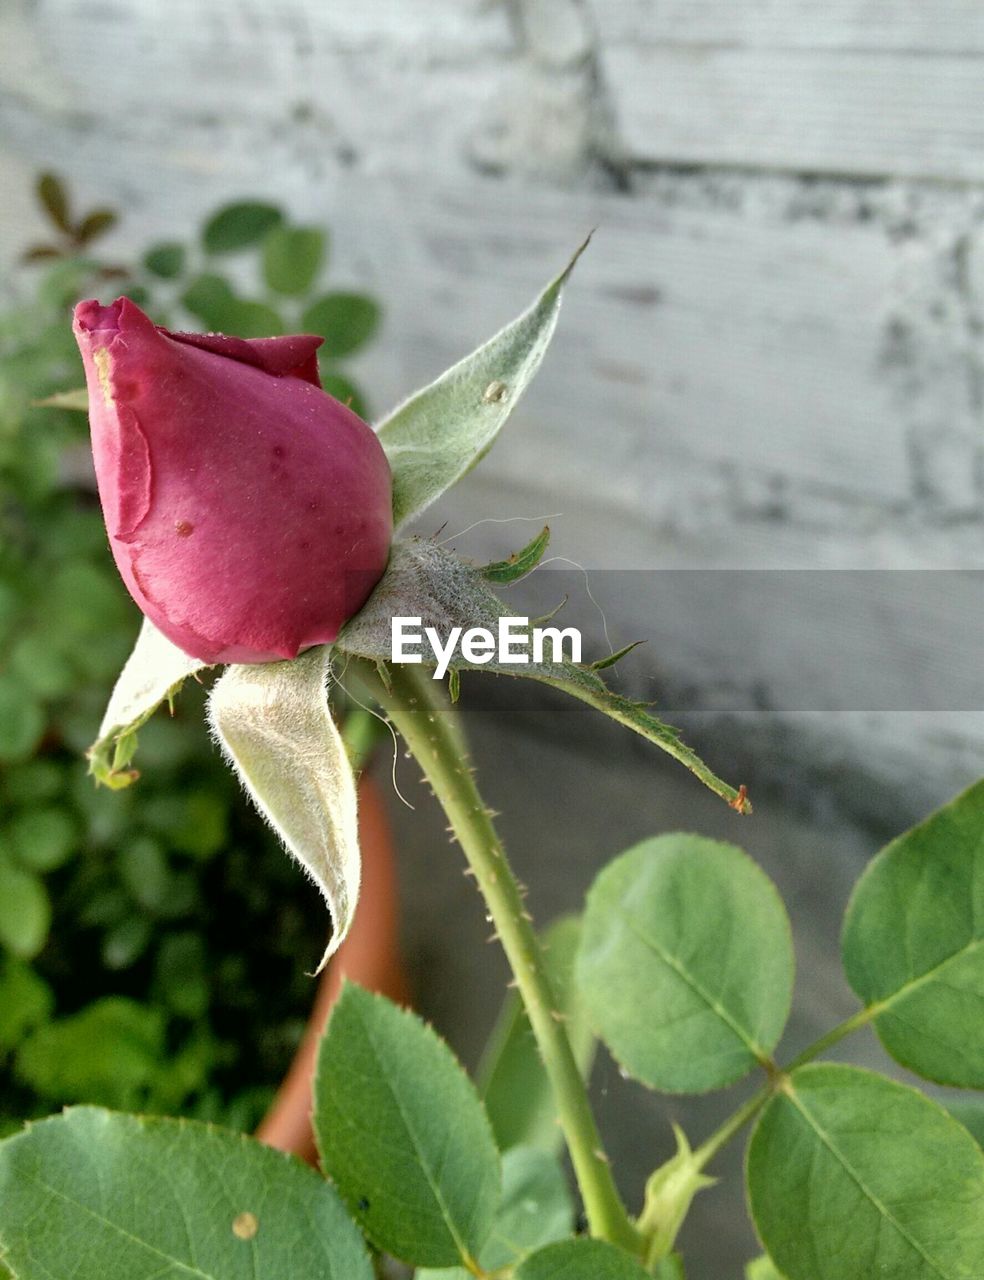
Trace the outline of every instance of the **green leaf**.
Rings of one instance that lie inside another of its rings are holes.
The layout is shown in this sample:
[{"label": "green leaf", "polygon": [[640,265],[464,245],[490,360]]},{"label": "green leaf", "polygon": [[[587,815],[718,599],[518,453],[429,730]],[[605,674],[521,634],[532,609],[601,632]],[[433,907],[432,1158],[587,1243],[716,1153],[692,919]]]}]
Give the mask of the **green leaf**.
[{"label": "green leaf", "polygon": [[489,582],[499,584],[510,584],[524,577],[534,569],[541,559],[549,543],[550,533],[549,527],[545,526],[525,547],[504,561],[487,564],[481,570],[483,577]]},{"label": "green leaf", "polygon": [[525,1259],[514,1273],[513,1280],[645,1280],[647,1274],[636,1260],[620,1250],[599,1240],[575,1239],[552,1244]]},{"label": "green leaf", "polygon": [[48,1019],[54,1006],[54,996],[48,984],[27,964],[10,956],[0,958],[0,1051],[8,1051],[14,1048],[30,1030]]},{"label": "green leaf", "polygon": [[61,647],[76,646],[81,650],[75,656],[80,663],[88,660],[90,653],[98,654],[115,643],[120,630],[132,615],[119,586],[118,579],[106,570],[103,565],[79,554],[59,565],[47,583],[40,611],[42,625],[47,624],[52,643],[57,642]]},{"label": "green leaf", "polygon": [[332,292],[316,300],[302,313],[301,324],[303,331],[320,335],[325,338],[325,355],[332,359],[344,357],[354,352],[372,338],[378,328],[381,316],[378,304],[367,296],[352,292]]},{"label": "green leaf", "polygon": [[889,845],[869,865],[854,891],[845,919],[842,946],[843,963],[853,990],[875,1013],[874,1027],[888,1052],[908,1069],[937,1082],[966,1087],[984,1087],[984,780]]},{"label": "green leaf", "polygon": [[326,235],[319,229],[278,225],[269,232],[263,243],[263,270],[265,282],[272,290],[290,296],[302,295],[309,290],[323,267],[326,245]]},{"label": "green leaf", "polygon": [[[30,264],[61,259],[63,251],[55,245],[42,243],[35,243],[27,247],[21,255],[20,261],[26,264]],[[0,1277],[8,1274],[0,1270]]]},{"label": "green leaf", "polygon": [[163,702],[173,700],[186,678],[205,668],[205,664],[180,650],[158,631],[148,619],[144,619],[135,647],[114,688],[100,727],[98,738],[89,751],[90,771],[99,782],[115,790],[127,786],[140,775],[130,767],[137,747],[137,731]]},{"label": "green leaf", "polygon": [[[502,1199],[492,1232],[479,1257],[479,1265],[488,1272],[514,1264],[530,1251],[571,1234],[573,1227],[574,1207],[563,1171],[555,1158],[544,1151],[516,1146],[502,1157]],[[415,1273],[418,1280],[469,1280],[470,1272],[456,1267],[449,1269],[420,1269]]]},{"label": "green leaf", "polygon": [[333,370],[322,368],[320,374],[323,389],[333,397],[349,407],[359,416],[367,421],[368,411],[365,400],[356,384],[346,377]]},{"label": "green leaf", "polygon": [[210,330],[223,331],[229,315],[229,311],[235,302],[235,296],[229,283],[224,277],[214,273],[205,273],[195,278],[181,295],[181,303],[189,313],[195,317]]},{"label": "green leaf", "polygon": [[791,1001],[794,961],[789,923],[779,895],[766,875],[737,847],[692,835],[672,834],[647,840],[625,852],[600,873],[588,895],[576,974],[593,1025],[624,1069],[650,1087],[669,1092],[695,1093],[721,1087],[741,1078],[771,1054],[785,1025]]},{"label": "green leaf", "polygon": [[556,327],[562,289],[585,245],[585,241],[561,274],[553,280],[525,313],[427,387],[415,393],[378,426],[378,433],[392,467],[394,520],[397,527],[418,516],[473,467],[485,455],[539,367]]},{"label": "green leaf", "polygon": [[352,985],[346,985],[333,1011],[320,1048],[315,1081],[314,1127],[324,1166],[367,1236],[381,1249],[413,1264],[437,1268],[475,1261],[489,1237],[500,1200],[500,1163],[487,1118],[473,1087],[445,1043],[415,1015]]},{"label": "green leaf", "polygon": [[193,1019],[201,1017],[207,1010],[210,997],[207,958],[203,941],[199,933],[185,932],[168,936],[163,940],[158,954],[156,974],[163,998],[170,1008],[178,1015]]},{"label": "green leaf", "polygon": [[[91,258],[72,255],[63,258],[45,271],[38,285],[37,300],[47,308],[63,309],[71,306],[85,291],[89,290],[93,279],[100,271],[102,265]],[[62,321],[62,331],[67,336],[70,332],[70,327]],[[55,341],[53,334],[49,342]]]},{"label": "green leaf", "polygon": [[30,871],[48,872],[64,864],[74,850],[77,838],[76,823],[66,809],[54,806],[30,809],[13,819],[6,832],[10,847],[20,863]]},{"label": "green leaf", "polygon": [[204,247],[209,253],[222,253],[238,251],[260,243],[273,228],[283,221],[282,211],[272,204],[256,201],[232,203],[219,209],[206,223],[202,235]]},{"label": "green leaf", "polygon": [[763,1111],[748,1147],[747,1170],[750,1206],[759,1235],[774,1262],[790,1280],[844,1280],[848,1277],[891,1277],[895,1280],[974,1280],[984,1274],[984,1154],[967,1132],[940,1107],[917,1091],[875,1074],[840,1065],[808,1065],[793,1072]]},{"label": "green leaf", "polygon": [[212,331],[248,338],[273,336],[284,333],[284,323],[279,313],[267,304],[238,297],[224,278],[214,274],[207,274],[197,277],[183,294],[181,300],[185,308]]},{"label": "green leaf", "polygon": [[209,721],[216,738],[257,808],[321,891],[332,916],[333,932],[319,967],[319,972],[346,936],[357,904],[360,876],[355,781],[345,748],[328,706],[326,688],[330,667],[330,648],[318,646],[290,662],[229,666],[213,687],[208,702]]},{"label": "green leaf", "polygon": [[686,1275],[682,1258],[679,1254],[675,1253],[659,1261],[653,1274],[657,1280],[686,1280]]},{"label": "green leaf", "polygon": [[785,1280],[767,1255],[763,1255],[746,1264],[745,1271],[745,1280]]},{"label": "green leaf", "polygon": [[144,255],[143,266],[152,274],[163,279],[174,279],[181,275],[185,267],[186,255],[185,247],[179,242],[169,241],[152,246]]},{"label": "green leaf", "polygon": [[984,1149],[984,1101],[975,1099],[971,1100],[956,1100],[947,1104],[947,1109],[971,1134],[980,1146]]},{"label": "green leaf", "polygon": [[10,764],[25,760],[33,753],[40,740],[45,728],[45,717],[35,695],[22,683],[9,674],[0,674],[0,764]]},{"label": "green leaf", "polygon": [[265,303],[235,298],[228,303],[224,316],[222,331],[242,338],[260,338],[281,335],[285,332],[285,325],[282,317],[276,310]]},{"label": "green leaf", "polygon": [[40,698],[51,699],[64,697],[74,689],[77,677],[67,656],[49,643],[50,637],[37,628],[24,633],[8,654],[9,670]]},{"label": "green leaf", "polygon": [[118,214],[114,210],[107,208],[100,208],[91,211],[83,217],[75,229],[74,235],[79,245],[87,245],[103,235],[119,222]]},{"label": "green leaf", "polygon": [[103,938],[100,952],[104,966],[110,971],[120,971],[129,968],[145,953],[150,942],[153,928],[151,920],[147,916],[128,914],[116,924],[108,928]]},{"label": "green leaf", "polygon": [[38,1027],[20,1046],[16,1061],[16,1076],[42,1097],[55,1104],[88,1101],[124,1108],[136,1108],[145,1101],[145,1092],[158,1073],[164,1052],[164,1023],[160,1011],[114,995],[92,1002],[79,1012]]},{"label": "green leaf", "polygon": [[47,407],[88,413],[88,391],[85,387],[56,393],[32,402],[32,406],[40,408]]},{"label": "green leaf", "polygon": [[203,787],[194,789],[188,788],[179,793],[157,798],[143,808],[148,824],[154,826],[168,841],[171,848],[205,861],[221,850],[227,842],[229,809],[225,795]]},{"label": "green leaf", "polygon": [[35,805],[59,796],[66,787],[65,770],[58,762],[41,757],[4,770],[3,785],[6,798],[12,805]]},{"label": "green leaf", "polygon": [[[361,611],[343,627],[334,647],[375,663],[390,661],[392,653],[392,618],[397,617],[421,617],[423,627],[434,627],[442,637],[448,637],[454,628],[484,627],[495,633],[499,618],[513,615],[492,591],[480,568],[462,561],[454,553],[431,542],[414,539],[392,544],[388,569]],[[644,737],[685,765],[707,786],[740,812],[751,812],[744,788],[735,789],[718,778],[681,739],[678,731],[654,717],[646,706],[609,691],[602,678],[588,666],[560,660],[509,666],[494,660],[480,666],[466,661],[457,650],[451,662],[452,669],[481,671],[535,679],[578,698]],[[424,665],[435,666],[430,650],[424,650]]]},{"label": "green leaf", "polygon": [[120,850],[119,857],[120,878],[135,902],[149,911],[156,911],[165,903],[171,884],[171,875],[167,859],[160,845],[153,839],[146,836],[138,836],[128,840]]},{"label": "green leaf", "polygon": [[36,191],[39,202],[55,226],[61,231],[67,234],[72,233],[67,192],[60,178],[54,173],[44,172],[37,178]]},{"label": "green leaf", "polygon": [[[523,1004],[515,990],[507,996],[479,1071],[479,1086],[500,1151],[525,1143],[551,1153],[558,1151],[562,1141],[553,1095]],[[587,1077],[594,1054],[595,1042],[573,979],[574,960],[580,937],[581,920],[571,917],[555,922],[542,939],[548,975],[582,1075]]]},{"label": "green leaf", "polygon": [[0,1145],[0,1251],[20,1280],[46,1280],[69,1275],[75,1280],[172,1280],[372,1280],[373,1272],[365,1247],[332,1188],[304,1164],[247,1138],[192,1121],[138,1118],[82,1107],[41,1122]]},{"label": "green leaf", "polygon": [[51,907],[45,886],[37,875],[15,865],[0,850],[0,943],[15,955],[29,960],[43,948],[47,940],[51,919]]},{"label": "green leaf", "polygon": [[204,787],[196,788],[188,787],[180,792],[152,798],[143,808],[144,819],[167,840],[170,848],[203,861],[210,858],[224,848],[228,839],[229,807],[225,794]]}]

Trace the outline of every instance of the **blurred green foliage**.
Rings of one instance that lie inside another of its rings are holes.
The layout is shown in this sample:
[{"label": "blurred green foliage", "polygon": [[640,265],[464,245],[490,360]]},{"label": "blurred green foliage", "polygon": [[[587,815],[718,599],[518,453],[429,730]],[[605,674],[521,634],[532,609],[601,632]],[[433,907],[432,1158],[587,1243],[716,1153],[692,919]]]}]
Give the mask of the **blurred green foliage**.
[{"label": "blurred green foliage", "polygon": [[[329,244],[321,229],[290,226],[279,209],[252,201],[229,205],[208,219],[197,241],[156,243],[131,268],[107,261],[93,246],[118,220],[108,208],[74,216],[65,186],[50,173],[39,178],[37,194],[52,236],[27,250],[0,315],[0,1134],[62,1104],[86,1101],[141,1111],[181,1112],[243,1128],[255,1126],[299,1041],[313,995],[309,971],[321,953],[327,921],[321,901],[242,800],[236,782],[206,737],[199,688],[184,691],[173,719],[159,714],[141,733],[142,780],[128,792],[96,790],[83,753],[94,738],[109,692],[136,635],[139,618],[112,565],[91,477],[85,417],[64,408],[36,407],[36,401],[84,383],[70,324],[70,309],[80,297],[127,294],[169,328],[211,328],[250,337],[295,330],[322,310],[333,345],[322,365],[326,386],[365,413],[363,397],[334,361],[365,343],[376,328],[377,305],[361,295],[318,293]],[[338,306],[324,306],[330,298],[355,298],[351,334],[339,333]]]}]

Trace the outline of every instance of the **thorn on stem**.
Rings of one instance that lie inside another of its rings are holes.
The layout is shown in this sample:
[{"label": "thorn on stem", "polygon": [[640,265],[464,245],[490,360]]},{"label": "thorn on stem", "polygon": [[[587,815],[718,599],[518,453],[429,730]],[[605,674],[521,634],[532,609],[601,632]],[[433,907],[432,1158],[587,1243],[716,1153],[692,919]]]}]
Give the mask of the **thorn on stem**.
[{"label": "thorn on stem", "polygon": [[751,808],[748,798],[747,787],[745,784],[741,784],[738,789],[737,796],[728,802],[730,806],[739,813],[744,815],[750,812]]}]

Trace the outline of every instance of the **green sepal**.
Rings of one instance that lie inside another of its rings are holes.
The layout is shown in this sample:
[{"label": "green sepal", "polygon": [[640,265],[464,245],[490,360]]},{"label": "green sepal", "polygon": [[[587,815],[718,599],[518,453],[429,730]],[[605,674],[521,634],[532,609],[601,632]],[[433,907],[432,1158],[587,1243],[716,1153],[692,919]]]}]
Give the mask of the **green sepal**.
[{"label": "green sepal", "polygon": [[550,537],[550,527],[545,525],[541,532],[536,535],[524,548],[510,556],[504,561],[490,563],[484,566],[481,571],[482,575],[487,581],[498,584],[510,584],[522,578],[534,569],[541,559],[548,545]]},{"label": "green sepal", "polygon": [[206,668],[206,664],[184,653],[163,636],[146,618],[134,648],[114,688],[96,740],[87,753],[90,772],[98,783],[115,790],[128,786],[139,777],[139,771],[130,768],[137,748],[137,732],[159,706],[166,702],[173,708],[173,701],[186,678]]},{"label": "green sepal", "polygon": [[606,669],[614,666],[625,656],[639,646],[647,642],[644,640],[637,640],[626,645],[611,654],[596,661],[591,664],[591,670],[598,671]]},{"label": "green sepal", "polygon": [[539,367],[556,327],[563,288],[588,241],[583,242],[566,266],[521,316],[394,410],[376,429],[392,469],[394,526],[398,527],[419,515],[479,462],[489,449]]},{"label": "green sepal", "polygon": [[717,1180],[704,1174],[682,1129],[674,1123],[673,1130],[677,1144],[676,1154],[653,1173],[646,1183],[644,1208],[638,1224],[646,1242],[646,1256],[650,1266],[669,1257],[672,1252],[678,1233],[698,1192],[715,1184]]},{"label": "green sepal", "polygon": [[[440,635],[449,635],[453,627],[485,627],[495,632],[500,617],[512,615],[490,588],[482,569],[459,558],[454,552],[428,541],[415,539],[393,543],[388,568],[369,600],[340,633],[335,646],[340,652],[374,661],[381,673],[392,652],[392,618],[402,616],[421,617],[423,627],[435,627]],[[693,750],[682,741],[679,731],[652,715],[646,705],[612,692],[591,666],[565,660],[517,665],[496,663],[472,664],[456,653],[449,669],[481,671],[530,678],[568,693],[633,730],[684,764],[707,786],[742,814],[752,811],[744,788],[734,789],[714,774]]]},{"label": "green sepal", "polygon": [[347,935],[356,907],[361,877],[355,779],[343,739],[333,719],[327,697],[331,655],[329,646],[318,646],[290,661],[229,665],[211,689],[208,701],[208,718],[213,734],[253,802],[284,844],[289,854],[302,866],[321,891],[332,917],[333,933],[316,972],[320,972]]}]

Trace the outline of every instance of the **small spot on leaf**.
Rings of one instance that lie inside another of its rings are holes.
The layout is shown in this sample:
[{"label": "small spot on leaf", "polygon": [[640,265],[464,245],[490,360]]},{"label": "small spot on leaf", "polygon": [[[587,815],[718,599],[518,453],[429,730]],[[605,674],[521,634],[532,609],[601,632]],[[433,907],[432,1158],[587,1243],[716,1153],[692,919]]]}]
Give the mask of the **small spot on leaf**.
[{"label": "small spot on leaf", "polygon": [[232,1222],[232,1231],[236,1238],[245,1241],[253,1239],[257,1234],[259,1227],[258,1218],[251,1212],[245,1211],[238,1214]]},{"label": "small spot on leaf", "polygon": [[508,396],[508,386],[503,382],[494,379],[485,390],[482,398],[484,403],[500,403]]}]

